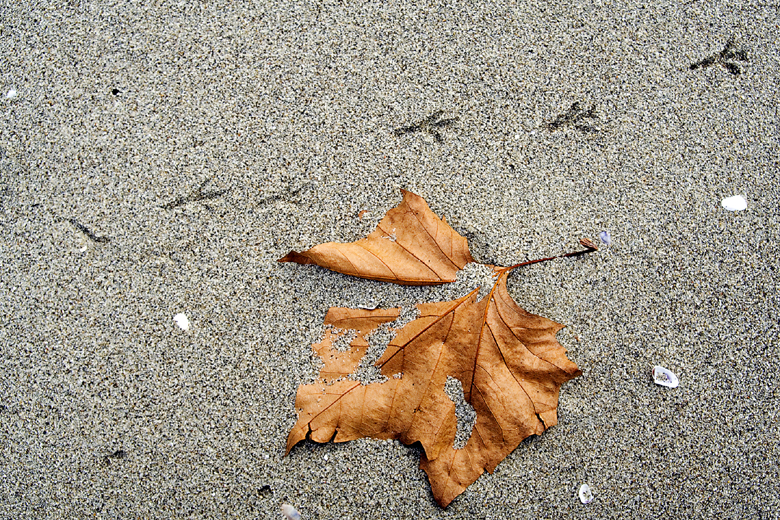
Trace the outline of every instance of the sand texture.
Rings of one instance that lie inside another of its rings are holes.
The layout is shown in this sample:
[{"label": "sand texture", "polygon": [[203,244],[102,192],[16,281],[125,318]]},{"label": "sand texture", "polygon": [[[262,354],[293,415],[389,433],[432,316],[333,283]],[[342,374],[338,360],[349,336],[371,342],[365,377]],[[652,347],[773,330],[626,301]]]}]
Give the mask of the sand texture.
[{"label": "sand texture", "polygon": [[[304,519],[707,518],[777,518],[780,507],[780,334],[778,284],[780,277],[780,13],[773,2],[444,2],[440,4],[329,2],[0,2],[0,519],[88,518],[281,518],[281,503],[294,504]],[[295,421],[295,390],[317,374],[311,348],[329,306],[407,306],[465,295],[483,275],[469,267],[448,287],[404,287],[352,278],[311,266],[276,263],[279,257],[328,241],[353,241],[368,234],[401,197],[400,188],[420,194],[468,243],[480,263],[505,265],[564,253],[607,230],[613,242],[596,253],[518,268],[509,276],[509,292],[524,309],[567,325],[557,336],[584,374],[561,388],[558,426],[525,441],[489,475],[485,474],[445,510],[434,503],[417,447],[367,439],[337,445],[303,442],[284,458],[286,436]],[[681,384],[672,390],[652,383],[655,364],[673,370]],[[728,212],[720,201],[742,195],[748,209]],[[595,498],[586,506],[576,497],[581,484],[589,483]],[[190,320],[186,332],[173,319],[181,312]]]}]

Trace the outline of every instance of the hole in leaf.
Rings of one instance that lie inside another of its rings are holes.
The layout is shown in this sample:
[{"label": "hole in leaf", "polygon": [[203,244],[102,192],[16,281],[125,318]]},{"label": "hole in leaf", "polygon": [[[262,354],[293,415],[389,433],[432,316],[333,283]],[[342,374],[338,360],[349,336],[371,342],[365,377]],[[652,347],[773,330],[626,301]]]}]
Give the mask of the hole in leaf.
[{"label": "hole in leaf", "polygon": [[376,362],[381,358],[390,342],[395,338],[396,332],[418,317],[420,311],[415,307],[404,307],[401,311],[400,316],[394,321],[382,324],[375,330],[365,337],[370,346],[361,360],[357,369],[349,377],[360,382],[364,385],[375,383],[381,383],[388,380],[381,372],[380,368],[376,367]]},{"label": "hole in leaf", "polygon": [[471,436],[473,428],[476,423],[477,415],[471,404],[466,401],[461,383],[458,379],[448,376],[445,386],[445,393],[450,400],[455,404],[455,412],[457,420],[457,431],[453,445],[453,448],[457,450],[464,448]]}]

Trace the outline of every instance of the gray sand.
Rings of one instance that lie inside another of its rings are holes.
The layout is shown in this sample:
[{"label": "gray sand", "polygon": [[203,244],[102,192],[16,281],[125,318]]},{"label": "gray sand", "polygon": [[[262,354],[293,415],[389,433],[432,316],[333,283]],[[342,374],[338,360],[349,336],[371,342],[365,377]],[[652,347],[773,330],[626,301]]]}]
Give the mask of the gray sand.
[{"label": "gray sand", "polygon": [[[54,2],[40,7],[4,0],[0,17],[0,518],[281,518],[280,504],[294,504],[305,519],[487,518],[777,518],[780,501],[778,277],[780,272],[779,15],[772,2],[627,2],[493,4],[425,7],[262,2],[256,7],[193,1],[145,8],[146,2],[121,2],[104,10],[97,2]],[[419,448],[367,439],[339,445],[302,444],[283,458],[297,385],[315,376],[310,344],[318,339],[328,306],[406,305],[461,295],[471,288],[468,272],[450,288],[409,288],[353,279],[317,268],[274,262],[290,250],[363,237],[400,198],[400,187],[416,192],[468,239],[477,261],[502,265],[563,253],[608,229],[614,243],[595,254],[530,266],[511,274],[508,289],[522,307],[567,325],[558,338],[585,374],[562,387],[558,426],[521,444],[491,475],[485,474],[445,510],[434,504],[426,476],[418,467]],[[392,133],[438,111],[458,122],[440,131],[441,142],[431,133]],[[682,382],[676,390],[653,385],[651,371],[656,363],[673,370]],[[691,71],[690,65],[722,52],[730,39],[750,60],[724,59]],[[745,212],[724,211],[721,199],[739,193],[749,201]],[[576,102],[593,114],[550,128]],[[590,484],[596,500],[585,506],[576,497],[580,483]],[[172,318],[183,311],[192,327],[182,332]]]}]

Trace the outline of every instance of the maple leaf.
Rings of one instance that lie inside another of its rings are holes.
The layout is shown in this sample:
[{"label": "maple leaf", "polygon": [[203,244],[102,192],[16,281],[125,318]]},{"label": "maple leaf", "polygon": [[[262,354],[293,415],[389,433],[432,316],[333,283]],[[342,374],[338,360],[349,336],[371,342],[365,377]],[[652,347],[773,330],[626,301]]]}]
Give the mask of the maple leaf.
[{"label": "maple leaf", "polygon": [[277,261],[305,264],[315,264],[341,273],[358,277],[407,285],[436,285],[454,281],[458,271],[467,264],[474,261],[469,251],[467,240],[450,227],[443,218],[439,219],[420,196],[402,189],[404,197],[398,206],[388,211],[375,230],[366,238],[350,243],[323,243],[301,253],[293,251]]},{"label": "maple leaf", "polygon": [[[399,330],[375,365],[388,380],[366,385],[349,378],[368,347],[367,336],[382,324],[396,320],[400,309],[369,310],[330,308],[324,323],[334,328],[314,348],[324,362],[319,381],[299,387],[295,405],[300,417],[288,436],[287,451],[305,438],[322,443],[330,441],[343,442],[360,438],[397,439],[406,444],[420,442],[424,450],[419,467],[427,472],[435,500],[445,507],[485,471],[490,472],[528,436],[538,434],[557,423],[557,401],[561,384],[581,374],[576,365],[565,357],[565,350],[554,338],[563,325],[527,312],[518,306],[507,292],[506,279],[509,270],[497,270],[497,279],[489,295],[477,302],[479,288],[454,301],[418,304],[419,317]],[[465,399],[475,410],[478,418],[464,449],[453,449],[457,426],[455,405],[444,392],[447,376],[456,377],[461,383]],[[343,353],[333,349],[333,342],[348,330],[356,331],[349,350]]]},{"label": "maple leaf", "polygon": [[[326,331],[322,341],[311,346],[324,362],[316,383],[299,386],[296,401],[298,420],[288,435],[286,454],[301,440],[344,442],[360,438],[397,439],[406,444],[420,443],[424,449],[419,466],[427,473],[436,502],[445,507],[485,471],[490,472],[528,436],[541,433],[557,423],[557,404],[561,385],[581,374],[554,336],[564,326],[521,309],[508,294],[506,276],[515,268],[560,257],[550,257],[493,269],[495,281],[488,295],[478,301],[479,287],[455,301],[418,304],[419,317],[399,329],[376,364],[386,381],[365,385],[351,378],[369,349],[368,337],[382,326],[398,319],[401,309],[359,309],[331,308],[324,319]],[[452,282],[458,270],[472,261],[466,240],[434,214],[422,198],[403,189],[403,203],[389,211],[369,237],[349,244],[325,243],[300,254],[293,251],[279,260],[318,265],[353,276],[405,284],[425,285]],[[458,425],[454,404],[444,391],[448,375],[460,381],[465,399],[478,416],[467,444],[461,449],[453,448]],[[582,239],[583,250],[559,256],[577,256],[598,249],[590,240]],[[336,341],[351,339],[347,350],[336,347]]]}]

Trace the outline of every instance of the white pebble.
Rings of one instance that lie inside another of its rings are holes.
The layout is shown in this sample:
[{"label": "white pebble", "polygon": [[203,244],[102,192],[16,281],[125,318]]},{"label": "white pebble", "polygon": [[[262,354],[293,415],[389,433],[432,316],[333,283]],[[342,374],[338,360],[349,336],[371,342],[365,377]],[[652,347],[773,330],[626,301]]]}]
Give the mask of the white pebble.
[{"label": "white pebble", "polygon": [[732,211],[741,211],[747,209],[747,202],[744,197],[740,195],[724,198],[721,203],[723,207],[727,210]]},{"label": "white pebble", "polygon": [[8,90],[5,96],[6,99],[12,99],[16,97],[17,95],[17,90],[13,88],[12,88]]},{"label": "white pebble", "polygon": [[679,385],[679,381],[677,377],[674,373],[667,369],[663,367],[659,366],[655,366],[653,370],[653,374],[654,382],[659,385],[671,388],[675,388]]},{"label": "white pebble", "polygon": [[599,233],[599,237],[602,242],[608,246],[612,244],[610,235],[608,231],[604,230]]},{"label": "white pebble", "polygon": [[582,484],[580,488],[578,493],[580,501],[584,504],[588,504],[592,502],[594,498],[594,496],[588,484]]},{"label": "white pebble", "polygon": [[184,313],[179,313],[174,316],[174,320],[176,323],[182,330],[187,331],[190,327],[190,323],[187,317]]},{"label": "white pebble", "polygon": [[287,504],[284,504],[281,506],[282,512],[286,519],[291,520],[301,520],[302,518],[299,512],[291,505]]}]

